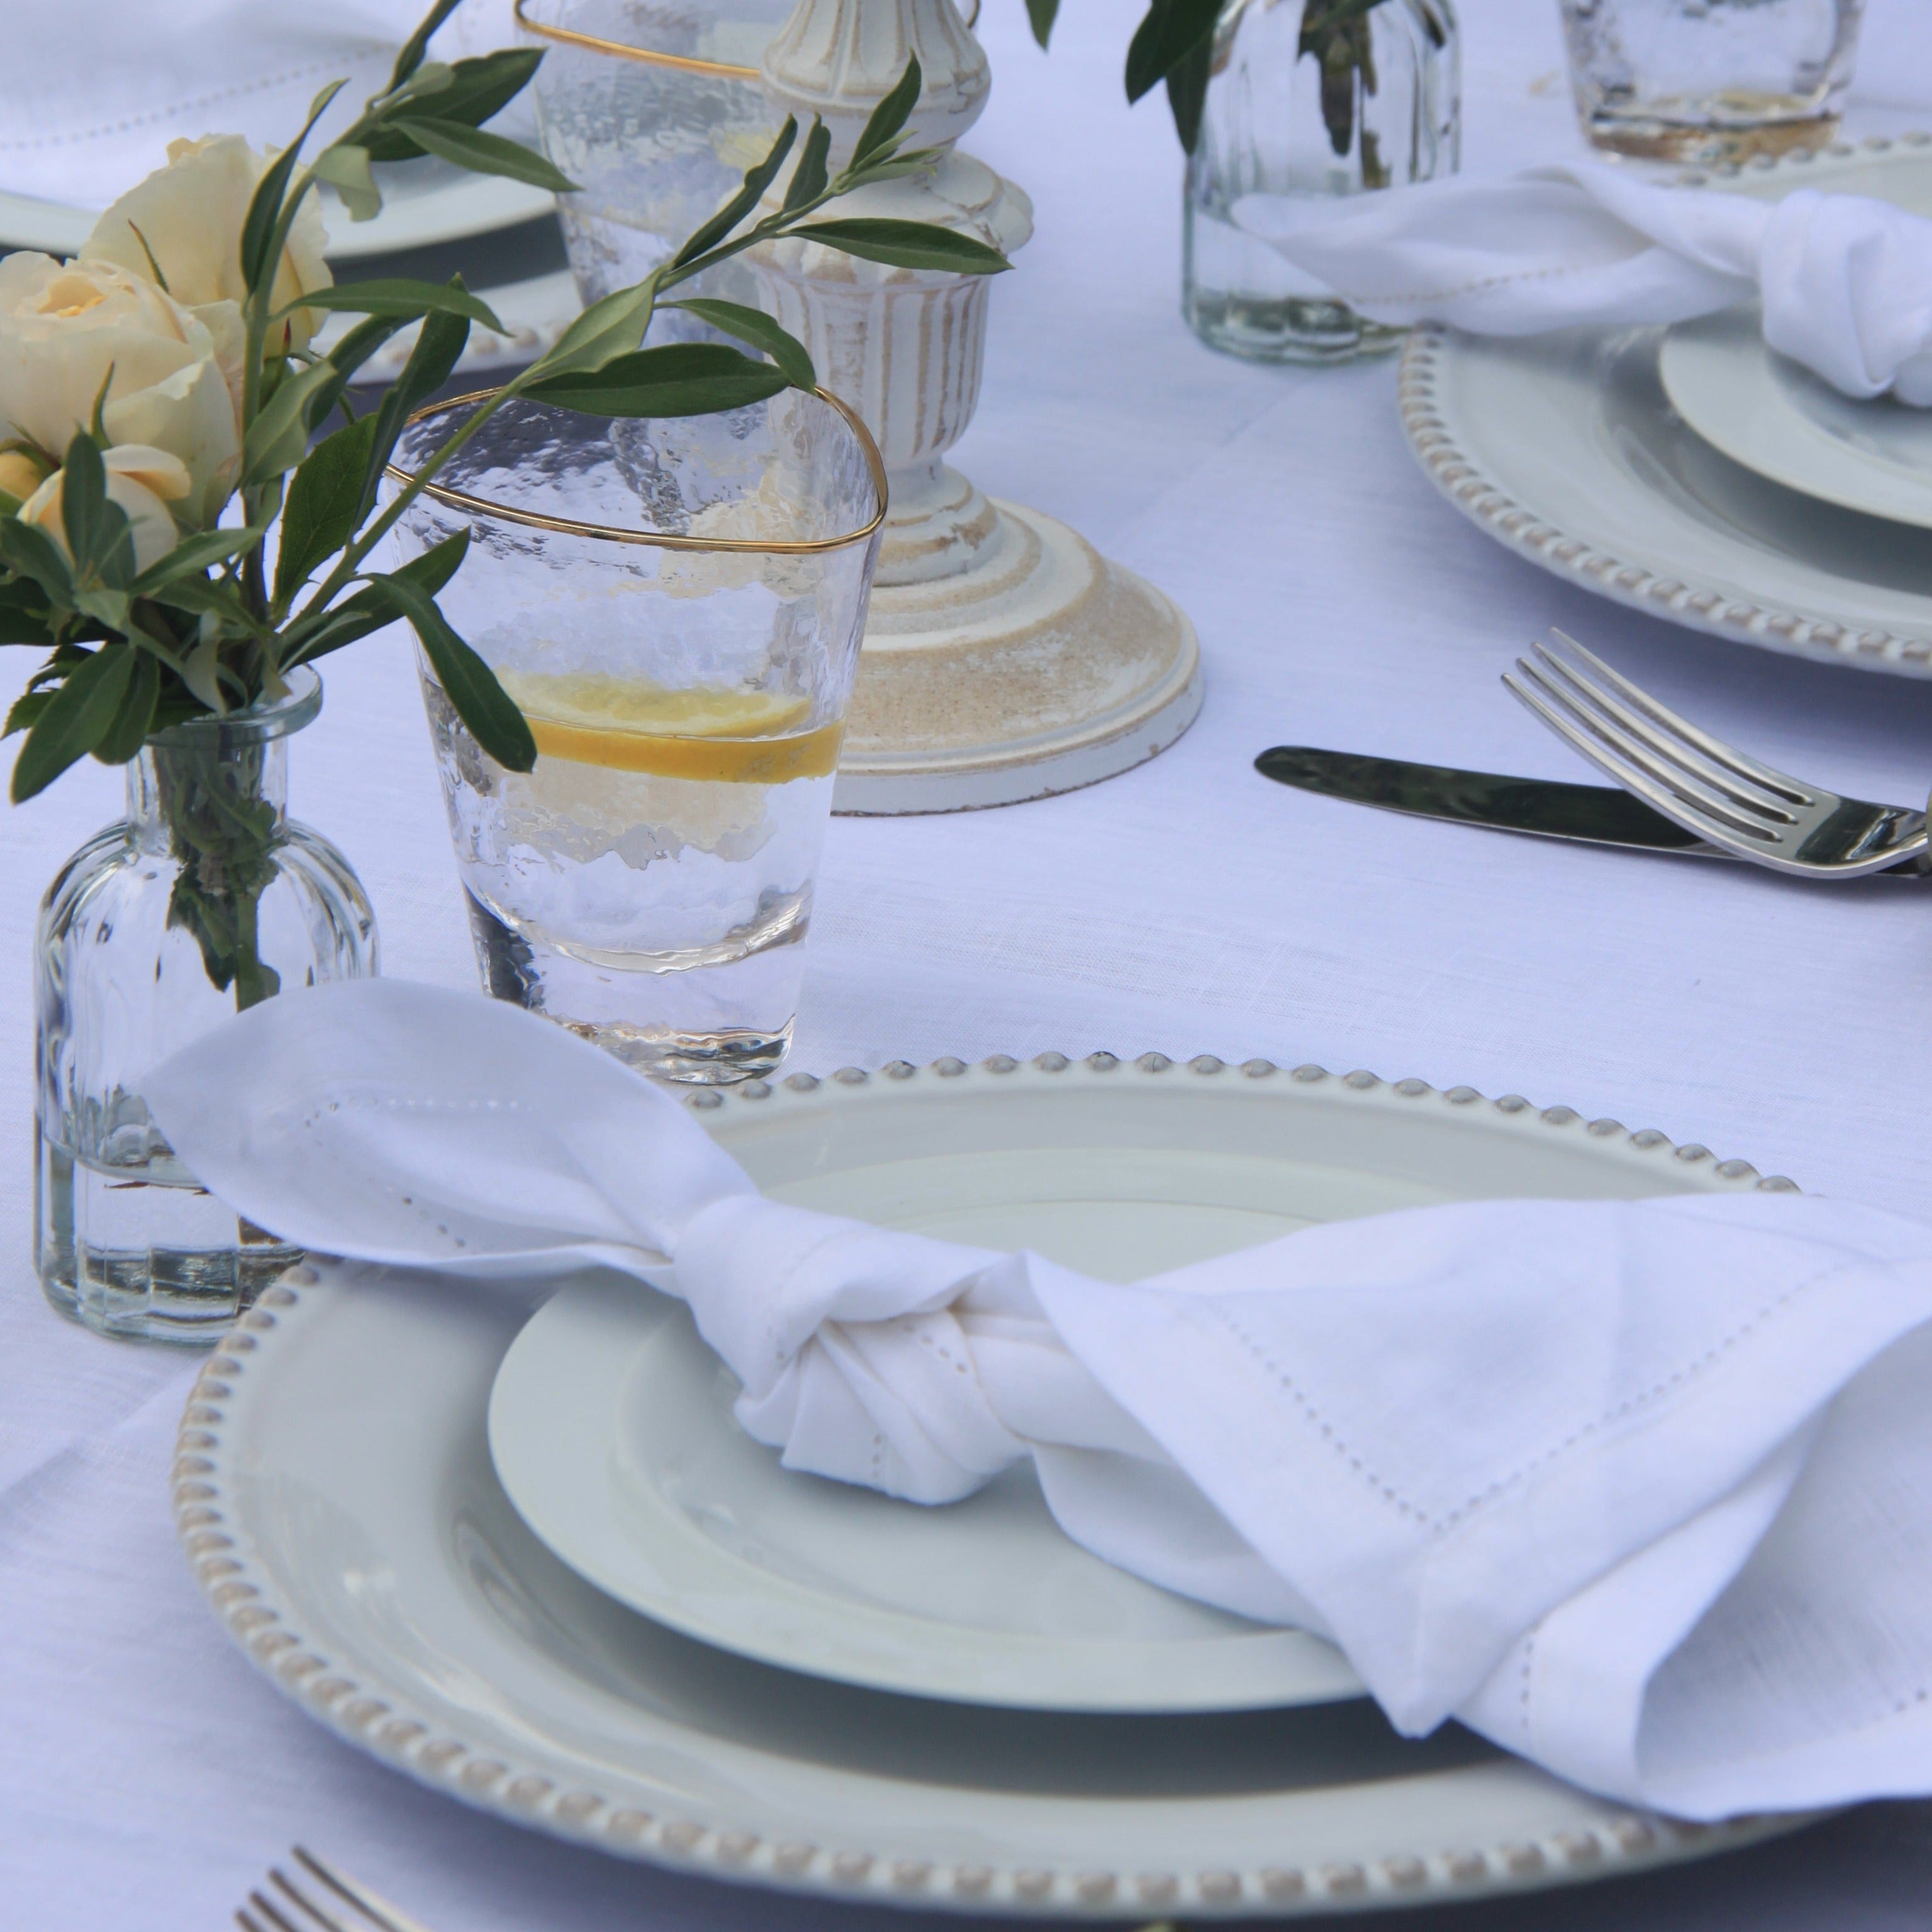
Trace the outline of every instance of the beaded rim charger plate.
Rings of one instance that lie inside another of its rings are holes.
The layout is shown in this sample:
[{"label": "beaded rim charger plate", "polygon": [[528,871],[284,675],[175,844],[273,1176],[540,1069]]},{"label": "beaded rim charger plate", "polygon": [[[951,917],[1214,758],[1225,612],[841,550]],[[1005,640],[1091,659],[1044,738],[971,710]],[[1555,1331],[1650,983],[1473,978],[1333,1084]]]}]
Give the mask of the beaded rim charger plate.
[{"label": "beaded rim charger plate", "polygon": [[[290,1271],[212,1356],[184,1412],[175,1474],[180,1534],[215,1612],[270,1679],[320,1723],[422,1783],[516,1822],[626,1856],[794,1891],[976,1912],[1099,1917],[1291,1916],[1536,1888],[1685,1859],[1794,1827],[1797,1816],[1684,1826],[1579,1792],[1451,1726],[1423,1741],[1398,1738],[1366,1698],[1279,1709],[1167,1714],[1041,1712],[897,1695],[772,1666],[686,1636],[622,1604],[560,1562],[526,1527],[498,1483],[486,1441],[486,1412],[497,1370],[542,1292],[315,1261]],[[1003,1246],[1022,1241],[1102,1275],[1160,1269],[1315,1220],[1424,1200],[1528,1192],[1585,1198],[1790,1186],[1653,1131],[1370,1075],[1046,1055],[1024,1067],[1007,1058],[697,1094],[691,1102],[764,1187],[782,1198]]]},{"label": "beaded rim charger plate", "polygon": [[[1790,487],[1724,453],[1671,407],[1660,373],[1660,328],[1577,328],[1530,338],[1478,338],[1432,325],[1414,333],[1402,357],[1400,407],[1410,443],[1431,480],[1478,527],[1533,562],[1605,596],[1657,616],[1769,650],[1910,676],[1932,677],[1932,558],[1920,530]],[[1932,213],[1932,136],[1915,135],[1730,171],[1733,181],[1687,177],[1687,184],[1722,185],[1770,199],[1803,185],[1889,200],[1917,213]]]}]

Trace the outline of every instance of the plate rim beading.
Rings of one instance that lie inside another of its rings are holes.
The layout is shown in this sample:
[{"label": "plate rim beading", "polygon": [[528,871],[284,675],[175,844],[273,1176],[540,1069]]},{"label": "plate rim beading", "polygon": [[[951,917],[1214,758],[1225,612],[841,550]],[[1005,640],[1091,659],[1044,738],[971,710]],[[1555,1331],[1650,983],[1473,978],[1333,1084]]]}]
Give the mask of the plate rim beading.
[{"label": "plate rim beading", "polygon": [[[1533,563],[1615,602],[1706,632],[1816,662],[1842,663],[1882,674],[1932,679],[1932,637],[1881,628],[1858,629],[1817,611],[1734,598],[1730,592],[1666,576],[1564,530],[1512,496],[1459,441],[1438,410],[1436,389],[1444,349],[1461,334],[1447,325],[1430,322],[1416,326],[1404,347],[1399,368],[1398,404],[1406,439],[1423,471],[1451,504],[1494,538]],[[1819,172],[1904,148],[1932,161],[1932,131],[1918,130],[1683,171],[1674,177],[1674,184],[1696,188],[1738,180]]]},{"label": "plate rim beading", "polygon": [[[1795,1828],[1821,1814],[1754,1814],[1709,1825],[1616,1805],[1602,1824],[1521,1842],[1392,1853],[1370,1863],[1150,1871],[896,1860],[854,1845],[773,1841],[740,1820],[644,1811],[580,1787],[563,1789],[548,1774],[472,1743],[394,1688],[311,1646],[266,1564],[246,1543],[230,1495],[226,1429],[231,1403],[272,1330],[299,1322],[336,1263],[322,1257],[289,1268],[214,1348],[190,1391],[178,1432],[170,1478],[177,1535],[211,1608],[251,1663],[290,1700],[347,1742],[433,1790],[512,1821],[634,1860],[790,1892],[970,1912],[1093,1917],[1302,1916],[1538,1889],[1680,1862]],[[1233,1064],[1205,1054],[1181,1063],[1154,1052],[1130,1061],[1106,1052],[1076,1058],[1049,1051],[1030,1062],[998,1053],[973,1064],[947,1055],[922,1070],[898,1060],[875,1070],[879,1080],[1006,1081],[1013,1074],[1158,1076],[1177,1070],[1200,1077],[1282,1078],[1371,1104],[1436,1103],[1459,1111],[1480,1102],[1516,1129],[1585,1135],[1647,1158],[1696,1168],[1725,1191],[1796,1192],[1796,1183],[1654,1129],[1636,1130],[1560,1106],[1540,1108],[1514,1092],[1491,1100],[1466,1084],[1439,1090],[1418,1078],[1387,1082],[1362,1069],[1341,1076],[1311,1063],[1288,1069],[1263,1058]],[[702,1112],[859,1098],[875,1072],[848,1066],[823,1078],[808,1073],[686,1094],[685,1103]]]}]

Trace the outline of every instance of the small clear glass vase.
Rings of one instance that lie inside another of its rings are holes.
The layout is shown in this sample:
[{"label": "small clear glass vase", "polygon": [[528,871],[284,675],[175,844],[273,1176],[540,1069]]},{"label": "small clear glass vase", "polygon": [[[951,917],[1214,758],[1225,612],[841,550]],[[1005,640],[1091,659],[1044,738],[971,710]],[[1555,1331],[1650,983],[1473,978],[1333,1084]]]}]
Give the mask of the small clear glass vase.
[{"label": "small clear glass vase", "polygon": [[61,869],[42,902],[36,944],[37,1051],[36,1268],[55,1306],[102,1333],[194,1342],[214,1340],[299,1252],[235,1216],[198,1186],[149,1117],[140,1090],[143,1072],[239,1011],[281,991],[377,971],[375,919],[359,880],[339,851],[286,814],[287,738],[320,712],[322,687],[312,670],[297,670],[286,697],[224,718],[200,719],[154,735],[127,768],[128,817],[89,840]]},{"label": "small clear glass vase", "polygon": [[1366,320],[1234,220],[1234,204],[1250,194],[1294,197],[1318,208],[1335,198],[1451,174],[1460,163],[1460,36],[1452,0],[1370,0],[1366,9],[1348,0],[1227,0],[1215,28],[1202,125],[1187,166],[1184,218],[1184,314],[1198,335],[1214,349],[1256,361],[1334,362],[1386,350],[1398,342],[1402,332]]}]

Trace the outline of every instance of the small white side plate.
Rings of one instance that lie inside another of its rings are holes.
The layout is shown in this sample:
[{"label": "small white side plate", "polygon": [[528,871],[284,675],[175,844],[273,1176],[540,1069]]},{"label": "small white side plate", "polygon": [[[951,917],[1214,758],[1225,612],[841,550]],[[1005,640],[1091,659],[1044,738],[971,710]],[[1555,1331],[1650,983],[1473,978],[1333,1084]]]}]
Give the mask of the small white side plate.
[{"label": "small white side plate", "polygon": [[[732,1418],[736,1387],[680,1306],[638,1286],[604,1276],[566,1288],[523,1331],[494,1385],[489,1441],[499,1478],[520,1514],[559,1558],[620,1601],[686,1634],[764,1662],[876,1689],[1015,1708],[1128,1713],[1252,1710],[1316,1703],[1360,1694],[1359,1679],[1332,1647],[1304,1633],[1257,1626],[1147,1585],[1085,1553],[1058,1531],[1028,1470],[1018,1468],[967,1502],[934,1510],[785,1469]],[[1102,1278],[1127,1280],[1268,1240],[1310,1222],[1480,1196],[1640,1193],[1675,1184],[1748,1184],[1756,1178],[1634,1157],[1630,1139],[1443,1100],[1336,1082],[1052,1064],[1048,1064],[788,1093],[722,1107],[718,1134],[776,1197],[990,1247],[1029,1247]]]},{"label": "small white side plate", "polygon": [[1932,529],[1932,412],[1901,404],[1886,396],[1864,401],[1845,396],[1802,366],[1775,353],[1763,341],[1759,313],[1754,304],[1678,326],[1665,337],[1658,360],[1660,378],[1670,403],[1692,429],[1737,463],[1799,493],[1857,512]]},{"label": "small white side plate", "polygon": [[1028,1468],[1016,1468],[968,1502],[934,1510],[781,1468],[776,1452],[746,1435],[730,1413],[737,1387],[680,1307],[631,1283],[603,1276],[566,1288],[527,1326],[505,1362],[490,1400],[490,1440],[499,1475],[520,1512],[562,1560],[620,1600],[688,1634],[762,1660],[875,1688],[1017,1708],[1127,1712],[1229,1711],[1312,1702],[1360,1694],[1360,1682],[1336,1651],[1305,1634],[1257,1626],[1155,1588],[1088,1554],[1058,1531]]}]

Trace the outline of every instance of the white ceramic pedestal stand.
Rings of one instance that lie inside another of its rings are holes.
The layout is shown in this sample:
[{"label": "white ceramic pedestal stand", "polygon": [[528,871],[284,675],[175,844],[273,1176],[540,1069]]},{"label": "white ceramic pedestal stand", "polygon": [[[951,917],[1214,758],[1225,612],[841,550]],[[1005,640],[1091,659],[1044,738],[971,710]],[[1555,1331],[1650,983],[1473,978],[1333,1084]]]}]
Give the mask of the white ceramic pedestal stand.
[{"label": "white ceramic pedestal stand", "polygon": [[[1184,732],[1201,706],[1199,652],[1192,624],[1165,596],[1042,512],[988,499],[941,459],[966,428],[978,399],[989,278],[886,268],[800,241],[769,244],[752,257],[768,308],[808,346],[824,385],[857,409],[878,440],[890,473],[890,502],[833,808],[868,814],[939,812],[1018,802],[1090,784],[1151,758]],[[986,56],[950,0],[801,0],[765,53],[764,83],[778,105],[806,124],[816,112],[832,130],[833,166],[849,155],[867,117],[916,54],[925,80],[907,145],[948,148],[934,175],[884,183],[844,199],[836,213],[940,221],[1011,253],[1031,236],[1031,206],[1019,188],[951,147],[981,112],[989,86]]]}]

